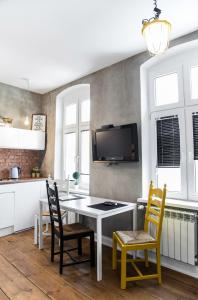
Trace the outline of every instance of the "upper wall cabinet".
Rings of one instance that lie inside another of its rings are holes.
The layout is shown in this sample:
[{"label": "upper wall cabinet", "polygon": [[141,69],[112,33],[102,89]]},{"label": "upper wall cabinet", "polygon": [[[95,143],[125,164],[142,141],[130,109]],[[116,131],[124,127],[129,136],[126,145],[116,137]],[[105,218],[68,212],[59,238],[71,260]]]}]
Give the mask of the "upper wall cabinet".
[{"label": "upper wall cabinet", "polygon": [[41,150],[45,150],[45,132],[29,130],[13,128],[0,128],[0,148],[17,149]]}]

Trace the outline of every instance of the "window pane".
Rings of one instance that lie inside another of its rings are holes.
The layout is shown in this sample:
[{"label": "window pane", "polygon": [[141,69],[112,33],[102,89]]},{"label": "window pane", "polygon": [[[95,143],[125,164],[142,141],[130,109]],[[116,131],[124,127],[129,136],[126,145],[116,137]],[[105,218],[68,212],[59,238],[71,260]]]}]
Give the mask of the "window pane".
[{"label": "window pane", "polygon": [[198,160],[198,114],[197,112],[193,112],[195,113],[192,113],[192,119],[193,123],[192,121],[193,129],[193,140],[194,156],[194,160]]},{"label": "window pane", "polygon": [[76,133],[67,133],[69,134],[65,134],[65,145],[64,150],[65,148],[65,170],[66,172],[65,177],[67,178],[69,174],[70,178],[72,178],[72,174],[76,171]]},{"label": "window pane", "polygon": [[164,186],[164,184],[167,184],[167,188],[168,192],[179,192],[181,189],[181,169],[179,168],[158,168],[157,171],[158,187],[160,187],[160,188]]},{"label": "window pane", "polygon": [[81,134],[81,173],[85,174],[89,174],[90,173],[89,169],[90,171],[90,131],[86,130],[88,131],[82,131]]},{"label": "window pane", "polygon": [[90,120],[90,101],[89,99],[84,101],[81,104],[81,122],[89,122]]},{"label": "window pane", "polygon": [[194,67],[192,67],[191,70],[191,95],[192,99],[198,99],[198,66]]},{"label": "window pane", "polygon": [[77,124],[76,123],[76,114],[77,110],[76,112],[77,107],[76,104],[72,104],[65,107],[65,125]]},{"label": "window pane", "polygon": [[198,160],[195,160],[195,192],[198,193]]},{"label": "window pane", "polygon": [[160,167],[179,167],[180,165],[180,135],[179,120],[177,115],[169,116],[163,117],[159,119],[156,121],[157,133],[157,166]]},{"label": "window pane", "polygon": [[156,105],[158,106],[171,104],[176,103],[179,101],[178,92],[178,77],[177,73],[173,73],[171,74],[166,75],[156,78],[155,81],[155,97]]},{"label": "window pane", "polygon": [[80,188],[85,189],[89,189],[89,183],[90,175],[82,175],[81,173],[80,182]]}]

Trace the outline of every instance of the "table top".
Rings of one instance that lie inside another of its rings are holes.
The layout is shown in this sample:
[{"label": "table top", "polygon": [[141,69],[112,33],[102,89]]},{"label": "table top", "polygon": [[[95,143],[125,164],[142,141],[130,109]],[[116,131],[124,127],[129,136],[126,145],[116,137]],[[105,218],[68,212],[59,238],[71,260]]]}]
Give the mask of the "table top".
[{"label": "table top", "polygon": [[[63,209],[67,209],[70,211],[83,215],[95,218],[103,218],[133,210],[136,208],[136,203],[127,202],[119,201],[108,199],[89,196],[88,196],[83,199],[72,200],[60,201],[60,207]],[[97,204],[105,202],[106,201],[110,201],[119,203],[124,204],[126,204],[126,206],[121,207],[114,209],[106,211],[101,210],[90,207],[88,206],[90,205]],[[40,202],[43,203],[48,203],[48,199],[41,199]],[[65,197],[60,196],[60,200]]]}]

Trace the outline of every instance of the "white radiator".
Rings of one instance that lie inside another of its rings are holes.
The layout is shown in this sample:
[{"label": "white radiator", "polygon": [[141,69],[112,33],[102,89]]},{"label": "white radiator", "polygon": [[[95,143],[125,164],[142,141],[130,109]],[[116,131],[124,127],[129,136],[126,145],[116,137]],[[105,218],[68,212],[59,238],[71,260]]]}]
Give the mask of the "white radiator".
[{"label": "white radiator", "polygon": [[[196,213],[186,211],[182,211],[173,209],[165,209],[162,231],[161,242],[161,255],[186,263],[193,265],[197,264],[196,263],[197,249],[197,217]],[[155,234],[155,226],[151,223],[150,230],[150,234],[154,236]]]}]

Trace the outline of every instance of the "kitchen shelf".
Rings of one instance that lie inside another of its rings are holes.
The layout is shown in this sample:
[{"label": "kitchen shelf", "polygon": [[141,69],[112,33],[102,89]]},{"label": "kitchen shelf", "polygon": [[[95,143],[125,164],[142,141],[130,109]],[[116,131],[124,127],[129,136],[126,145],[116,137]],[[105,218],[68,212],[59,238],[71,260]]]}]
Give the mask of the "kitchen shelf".
[{"label": "kitchen shelf", "polygon": [[40,150],[44,150],[45,148],[45,132],[39,131],[30,130],[14,128],[10,128],[0,127],[0,148],[15,149],[19,149]]}]

